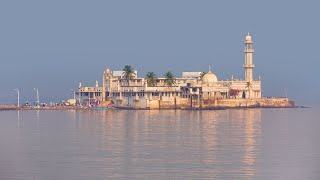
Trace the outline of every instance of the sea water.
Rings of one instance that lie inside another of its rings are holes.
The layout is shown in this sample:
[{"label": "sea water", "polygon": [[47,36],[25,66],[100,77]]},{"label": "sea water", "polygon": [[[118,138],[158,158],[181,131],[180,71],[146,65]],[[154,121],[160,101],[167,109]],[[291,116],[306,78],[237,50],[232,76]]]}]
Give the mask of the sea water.
[{"label": "sea water", "polygon": [[0,111],[0,179],[46,180],[131,179],[293,179],[320,179],[320,109],[316,108],[294,109],[253,109],[207,110],[198,111],[194,110],[114,110],[100,111],[80,110],[58,111]]}]

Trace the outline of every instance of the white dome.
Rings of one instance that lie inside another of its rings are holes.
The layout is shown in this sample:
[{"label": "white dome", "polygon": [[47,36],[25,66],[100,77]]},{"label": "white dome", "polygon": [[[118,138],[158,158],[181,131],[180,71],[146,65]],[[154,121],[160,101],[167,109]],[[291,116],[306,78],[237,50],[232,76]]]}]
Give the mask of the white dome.
[{"label": "white dome", "polygon": [[218,81],[217,76],[213,73],[210,71],[204,75],[202,79],[202,82],[205,83],[213,83]]}]

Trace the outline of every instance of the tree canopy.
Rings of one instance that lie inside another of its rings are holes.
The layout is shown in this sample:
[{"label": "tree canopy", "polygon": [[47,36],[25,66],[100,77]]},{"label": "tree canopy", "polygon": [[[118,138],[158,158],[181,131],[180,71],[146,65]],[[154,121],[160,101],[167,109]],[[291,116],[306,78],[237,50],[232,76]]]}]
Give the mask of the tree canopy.
[{"label": "tree canopy", "polygon": [[173,72],[169,71],[164,75],[165,78],[164,83],[168,86],[170,87],[174,85],[176,81],[176,79],[172,73]]},{"label": "tree canopy", "polygon": [[157,82],[157,78],[155,73],[153,72],[149,72],[146,74],[146,78],[145,78],[147,82],[147,85],[151,87],[156,86]]},{"label": "tree canopy", "polygon": [[123,70],[123,78],[127,80],[129,84],[129,80],[132,79],[133,79],[134,75],[136,75],[136,74],[134,70],[131,66],[132,65],[125,65],[124,69]]}]

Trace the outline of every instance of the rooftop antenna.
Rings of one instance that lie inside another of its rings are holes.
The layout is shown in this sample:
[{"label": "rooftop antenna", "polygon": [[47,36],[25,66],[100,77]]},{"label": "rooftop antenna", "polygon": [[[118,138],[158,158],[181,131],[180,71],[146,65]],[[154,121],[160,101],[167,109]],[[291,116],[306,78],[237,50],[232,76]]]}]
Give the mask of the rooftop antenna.
[{"label": "rooftop antenna", "polygon": [[17,93],[17,107],[20,107],[20,91],[17,87],[16,89],[14,89]]},{"label": "rooftop antenna", "polygon": [[37,99],[36,104],[37,107],[40,103],[39,98],[39,88],[34,88],[34,89],[36,92]]}]

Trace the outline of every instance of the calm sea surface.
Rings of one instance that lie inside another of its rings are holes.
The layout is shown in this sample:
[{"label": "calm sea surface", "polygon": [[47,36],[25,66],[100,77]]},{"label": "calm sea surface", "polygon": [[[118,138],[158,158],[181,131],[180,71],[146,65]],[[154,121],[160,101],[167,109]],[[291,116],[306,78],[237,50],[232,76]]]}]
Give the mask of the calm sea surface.
[{"label": "calm sea surface", "polygon": [[0,111],[0,180],[14,179],[47,180],[76,180],[115,179],[276,179],[320,179],[320,108],[310,108],[308,109],[258,109],[203,111],[168,110],[136,111],[113,110],[105,111],[89,111],[85,110],[75,111]]}]

